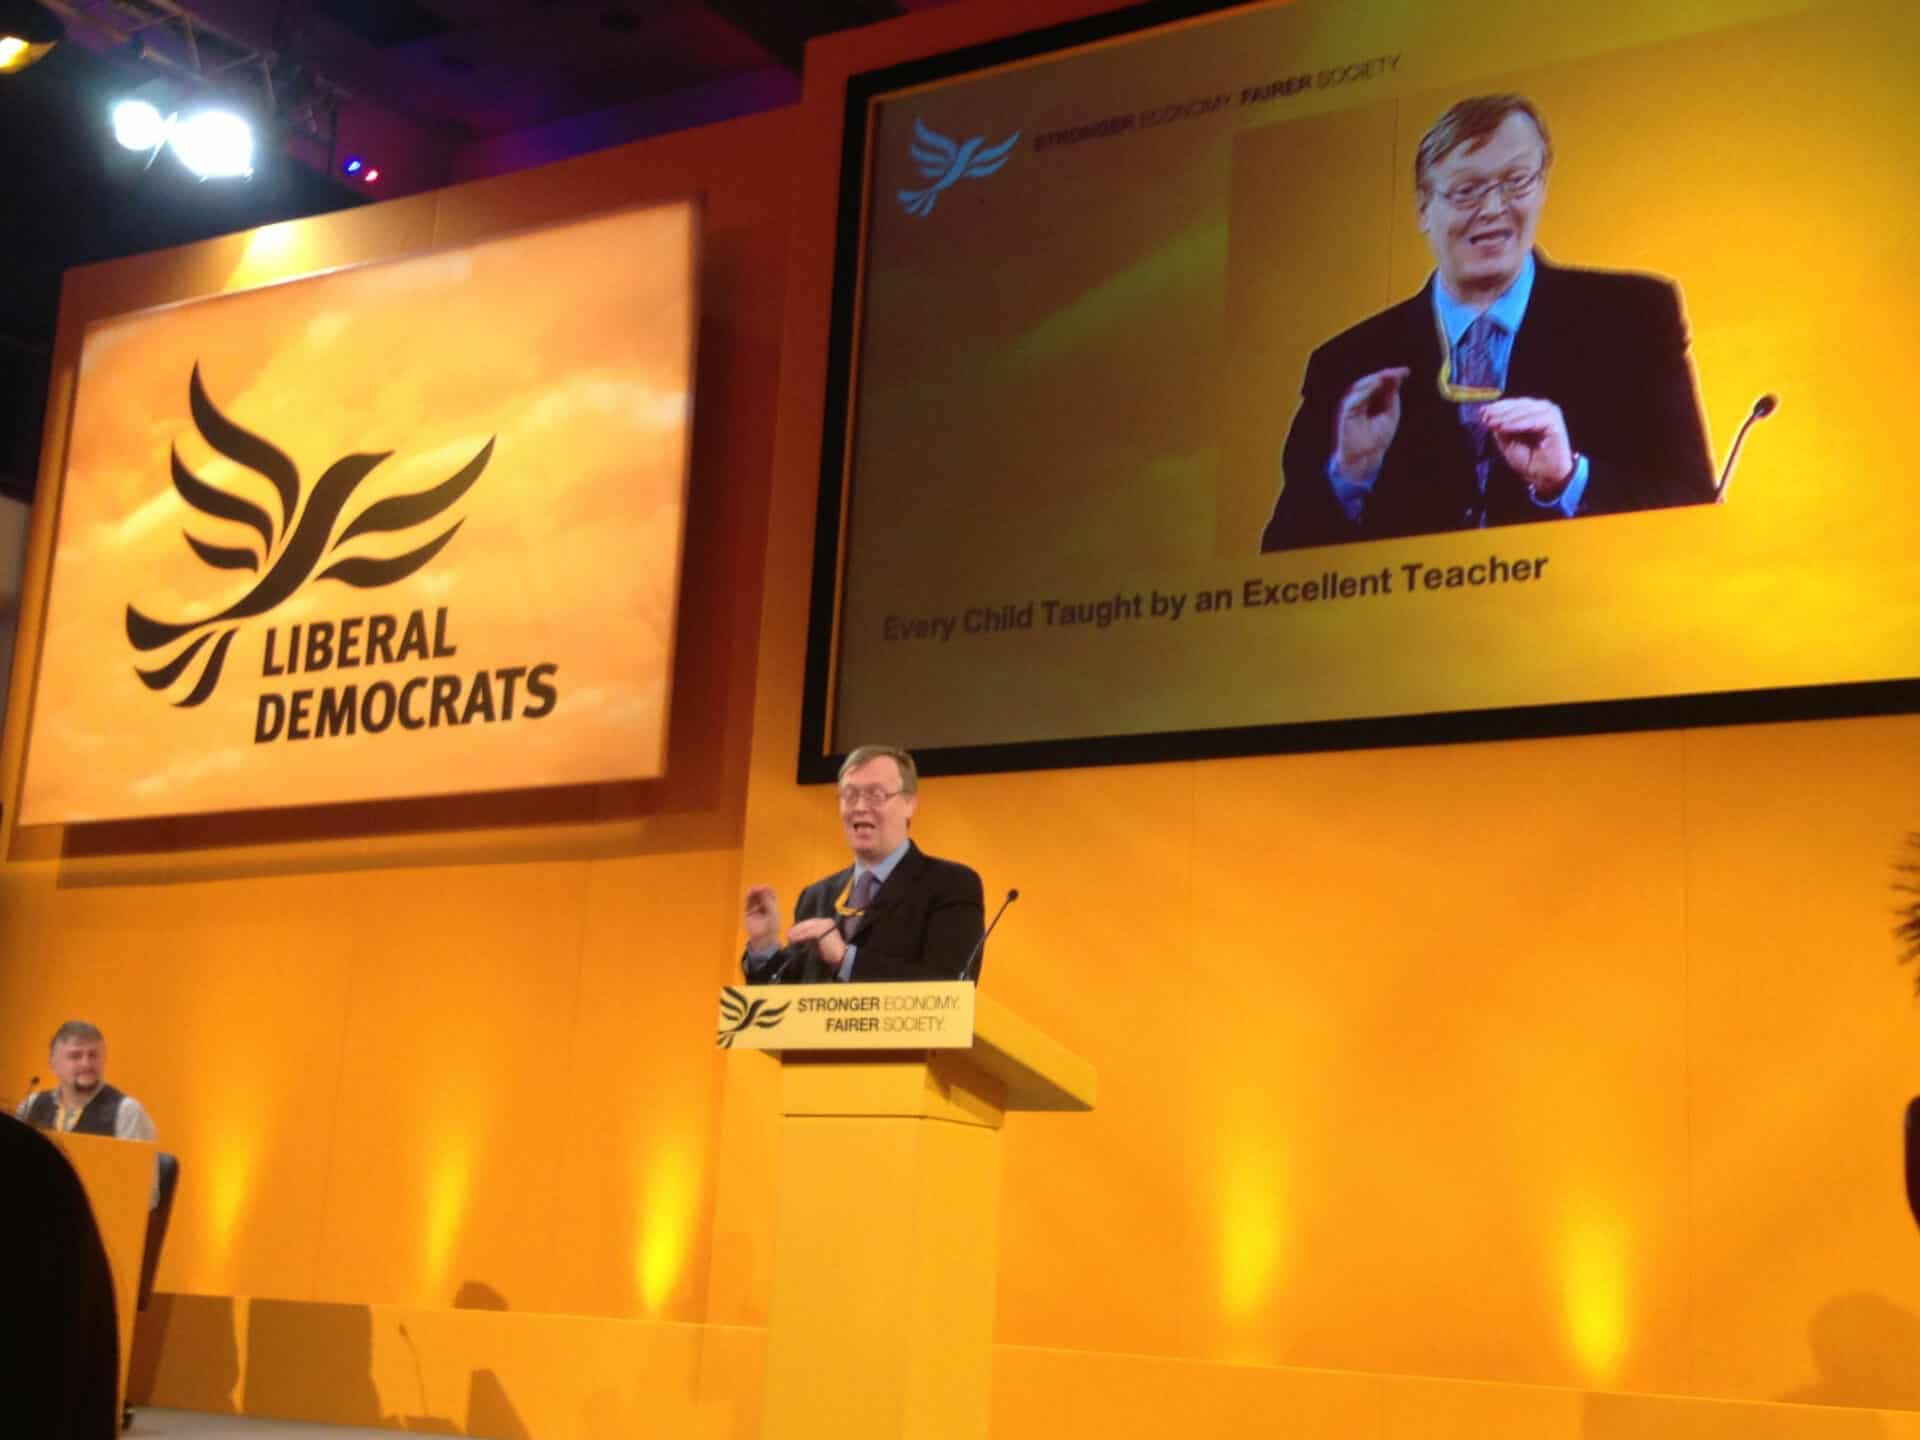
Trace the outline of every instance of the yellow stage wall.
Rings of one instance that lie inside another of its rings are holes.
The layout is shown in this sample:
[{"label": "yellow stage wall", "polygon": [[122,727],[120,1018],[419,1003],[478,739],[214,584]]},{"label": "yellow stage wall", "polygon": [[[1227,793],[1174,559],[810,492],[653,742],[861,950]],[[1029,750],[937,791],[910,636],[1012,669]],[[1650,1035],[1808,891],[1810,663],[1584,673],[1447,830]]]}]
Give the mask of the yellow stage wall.
[{"label": "yellow stage wall", "polygon": [[[134,1379],[155,1402],[502,1435],[710,1434],[751,1435],[768,1288],[773,1066],[711,1048],[712,990],[731,974],[742,885],[769,879],[788,897],[840,855],[830,794],[793,784],[823,369],[836,152],[823,121],[847,72],[1103,6],[1056,1],[939,10],[815,46],[803,112],[729,123],[494,181],[75,273],[68,281],[0,782],[0,1051],[23,1083],[60,1019],[82,1014],[108,1031],[111,1077],[143,1098],[186,1173]],[[994,944],[985,987],[1098,1066],[1102,1106],[1089,1117],[1019,1117],[1006,1132],[997,1436],[1190,1431],[1196,1395],[1237,1393],[1256,1414],[1333,1417],[1301,1434],[1480,1434],[1470,1387],[1427,1386],[1424,1427],[1394,1421],[1407,1390],[1374,1380],[1275,1378],[1279,1366],[1497,1383],[1512,1434],[1637,1434],[1631,1402],[1520,1386],[1858,1407],[1816,1433],[1709,1406],[1667,1434],[1911,1434],[1880,1410],[1920,1410],[1920,1242],[1900,1195],[1900,1109],[1920,1084],[1910,978],[1894,965],[1892,863],[1920,816],[1920,718],[1900,718],[931,780],[915,833],[1024,896]],[[652,784],[71,830],[13,828],[79,330],[91,317],[697,189],[706,200],[698,409],[668,779]]]}]

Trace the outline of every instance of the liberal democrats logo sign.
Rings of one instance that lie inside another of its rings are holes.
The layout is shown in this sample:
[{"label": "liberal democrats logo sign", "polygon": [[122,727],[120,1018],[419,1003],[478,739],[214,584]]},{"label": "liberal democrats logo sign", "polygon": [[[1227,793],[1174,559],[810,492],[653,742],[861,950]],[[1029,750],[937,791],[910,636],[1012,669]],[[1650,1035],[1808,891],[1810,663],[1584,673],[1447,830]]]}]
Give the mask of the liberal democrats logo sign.
[{"label": "liberal democrats logo sign", "polygon": [[897,190],[897,200],[909,216],[924,217],[931,214],[940,195],[961,180],[979,180],[995,174],[1005,165],[1022,132],[1017,131],[999,143],[987,146],[985,136],[976,136],[959,143],[930,129],[916,116],[909,155],[922,178],[931,183],[922,188]]},{"label": "liberal democrats logo sign", "polygon": [[[232,643],[246,622],[270,613],[314,578],[360,589],[377,589],[409,577],[433,560],[461,528],[458,519],[403,553],[382,558],[352,553],[361,536],[423,533],[467,494],[489,463],[495,442],[491,437],[462,469],[432,488],[365,505],[334,536],[336,526],[359,486],[392,452],[349,454],[331,464],[306,496],[295,463],[269,440],[234,423],[209,398],[196,362],[189,383],[190,411],[199,433],[213,451],[266,480],[278,502],[277,515],[231,491],[202,481],[182,462],[177,443],[171,453],[172,486],[182,500],[216,525],[213,532],[236,543],[216,543],[184,531],[184,542],[209,568],[253,572],[261,577],[244,595],[212,617],[180,622],[158,621],[129,604],[126,611],[126,635],[134,650],[160,662],[135,671],[150,690],[165,691],[186,680],[189,688],[173,703],[185,709],[200,706],[218,686]],[[369,644],[370,656],[394,658],[391,627],[385,645]],[[277,673],[269,641],[267,673]],[[338,555],[316,575],[316,566]]]},{"label": "liberal democrats logo sign", "polygon": [[320,251],[341,264],[309,275],[308,221],[259,232],[239,260],[207,252],[188,271],[221,277],[221,291],[180,301],[175,271],[74,282],[75,311],[93,317],[81,338],[71,420],[64,433],[44,617],[35,660],[19,823],[78,823],[622,782],[664,774],[680,593],[697,306],[698,205],[691,201],[630,209],[388,258],[332,232]]},{"label": "liberal democrats logo sign", "polygon": [[[237,599],[206,619],[160,621],[129,604],[124,622],[135,653],[154,655],[158,663],[134,668],[142,683],[153,691],[184,690],[175,708],[199,708],[217,691],[236,635],[324,580],[355,590],[377,590],[404,580],[429,566],[465,524],[445,519],[487,469],[497,437],[490,437],[459,470],[434,485],[356,506],[351,503],[361,484],[395,452],[353,453],[333,461],[305,494],[295,462],[271,441],[231,420],[209,397],[196,362],[187,387],[194,426],[213,453],[265,482],[277,504],[277,513],[197,476],[183,463],[177,442],[169,454],[173,488],[230,545],[182,532],[190,551],[213,570],[249,571],[261,577]],[[552,660],[461,671],[423,671],[421,665],[457,657],[447,606],[306,620],[263,629],[259,674],[263,680],[369,668],[381,673],[370,679],[329,675],[321,683],[262,689],[254,699],[252,739],[254,745],[545,718],[559,700]],[[396,535],[405,548],[394,554],[357,553],[365,547]]]},{"label": "liberal democrats logo sign", "polygon": [[744,1036],[751,1037],[752,1031],[778,1028],[792,1002],[787,1000],[775,1006],[765,995],[750,998],[738,988],[724,987],[720,1001],[720,1020],[716,1041],[717,1047],[732,1049],[736,1040]]}]

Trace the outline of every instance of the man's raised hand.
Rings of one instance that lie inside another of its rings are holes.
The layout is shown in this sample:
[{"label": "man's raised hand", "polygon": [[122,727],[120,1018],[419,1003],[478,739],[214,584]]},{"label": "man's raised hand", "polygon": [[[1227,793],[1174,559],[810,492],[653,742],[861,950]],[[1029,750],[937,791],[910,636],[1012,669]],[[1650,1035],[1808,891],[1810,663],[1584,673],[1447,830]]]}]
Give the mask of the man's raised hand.
[{"label": "man's raised hand", "polygon": [[750,948],[759,951],[777,948],[780,916],[776,893],[770,885],[759,885],[749,889],[745,902],[744,920]]},{"label": "man's raised hand", "polygon": [[1405,366],[1375,371],[1356,381],[1343,395],[1336,416],[1334,447],[1335,464],[1342,476],[1357,480],[1378,470],[1386,451],[1396,434],[1401,417],[1400,388],[1412,372]]},{"label": "man's raised hand", "polygon": [[1536,498],[1549,501],[1560,493],[1572,478],[1575,462],[1561,408],[1552,401],[1530,398],[1512,398],[1486,403],[1480,414],[1508,466],[1528,484]]}]

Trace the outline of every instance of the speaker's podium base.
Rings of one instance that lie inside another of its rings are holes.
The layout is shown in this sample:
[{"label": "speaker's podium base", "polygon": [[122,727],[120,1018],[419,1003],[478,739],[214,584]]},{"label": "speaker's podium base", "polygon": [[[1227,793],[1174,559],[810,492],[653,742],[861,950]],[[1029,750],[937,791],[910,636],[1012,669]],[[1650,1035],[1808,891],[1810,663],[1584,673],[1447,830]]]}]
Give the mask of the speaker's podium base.
[{"label": "speaker's podium base", "polygon": [[[967,985],[874,985],[734,990],[794,1010],[810,996],[845,1005],[871,995],[882,1007],[863,1014],[889,1028],[771,1039],[748,1042],[782,1046],[781,1125],[768,1348],[763,1393],[761,1440],[985,1440],[988,1430],[1003,1119],[1009,1111],[1092,1109],[1096,1080],[1091,1066]],[[824,1048],[839,1042],[874,1044],[915,1031],[914,996],[952,1005],[933,1044],[964,1044],[959,1008],[972,1009],[971,1044],[963,1048],[897,1050]]]}]

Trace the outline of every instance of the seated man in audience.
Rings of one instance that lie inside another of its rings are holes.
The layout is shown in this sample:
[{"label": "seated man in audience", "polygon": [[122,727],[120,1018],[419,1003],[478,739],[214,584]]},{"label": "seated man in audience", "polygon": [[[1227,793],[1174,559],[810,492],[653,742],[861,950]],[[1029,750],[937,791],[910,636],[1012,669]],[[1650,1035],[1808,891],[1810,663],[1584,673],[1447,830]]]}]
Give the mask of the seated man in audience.
[{"label": "seated man in audience", "polygon": [[86,1021],[69,1020],[54,1033],[50,1048],[50,1067],[57,1083],[54,1089],[33,1092],[18,1106],[17,1117],[40,1129],[148,1141],[157,1139],[154,1124],[139,1101],[104,1082],[106,1047],[101,1030]]}]

